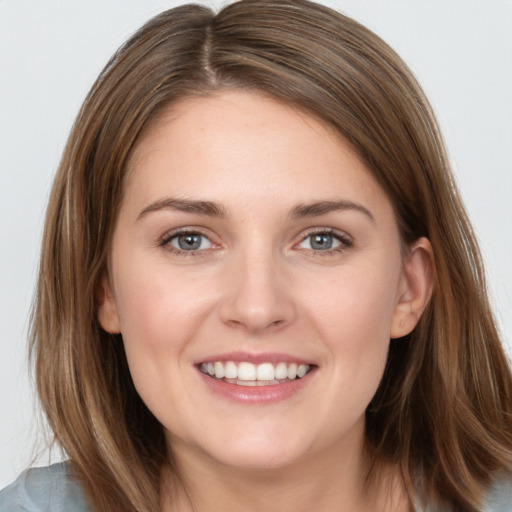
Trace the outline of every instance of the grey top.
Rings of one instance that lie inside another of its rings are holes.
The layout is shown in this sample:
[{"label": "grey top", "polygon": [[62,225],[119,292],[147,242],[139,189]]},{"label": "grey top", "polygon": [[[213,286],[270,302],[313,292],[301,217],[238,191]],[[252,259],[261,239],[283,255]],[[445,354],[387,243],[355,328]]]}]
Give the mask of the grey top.
[{"label": "grey top", "polygon": [[[0,492],[0,512],[93,512],[84,496],[80,486],[71,476],[69,464],[59,463],[47,467],[30,469],[26,471],[13,483]],[[512,512],[512,480],[508,477],[497,481],[490,491],[481,512]],[[443,512],[430,507],[423,511],[417,508],[417,512]]]},{"label": "grey top", "polygon": [[0,491],[0,512],[93,512],[93,509],[89,506],[80,486],[71,476],[69,463],[58,463],[47,467],[30,469],[21,474],[19,478],[9,486]]}]

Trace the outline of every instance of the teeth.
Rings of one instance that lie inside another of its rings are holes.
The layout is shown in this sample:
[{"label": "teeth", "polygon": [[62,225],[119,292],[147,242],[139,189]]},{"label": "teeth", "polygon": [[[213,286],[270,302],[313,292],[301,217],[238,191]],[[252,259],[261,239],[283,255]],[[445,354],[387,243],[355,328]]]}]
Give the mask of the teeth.
[{"label": "teeth", "polygon": [[238,371],[237,366],[234,362],[230,361],[225,364],[225,377],[227,378],[236,379],[238,375]]},{"label": "teeth", "polygon": [[232,361],[223,362],[219,361],[216,362],[202,363],[200,367],[202,372],[218,379],[223,379],[223,378],[236,380],[239,385],[252,386],[276,384],[284,380],[293,380],[304,377],[310,369],[310,365],[292,363],[280,362],[276,364],[268,363],[264,363],[257,365],[247,362],[236,363]]},{"label": "teeth", "polygon": [[288,369],[286,363],[282,362],[281,362],[276,365],[275,370],[275,379],[286,379],[288,376]]},{"label": "teeth", "polygon": [[225,375],[224,367],[222,363],[218,362],[215,362],[214,365],[215,373],[215,377],[218,379],[220,379],[224,377]]},{"label": "teeth", "polygon": [[263,380],[267,381],[271,381],[274,380],[275,376],[275,372],[274,367],[271,363],[265,363],[257,366],[256,370],[256,374],[257,380],[261,381]]},{"label": "teeth", "polygon": [[256,366],[250,363],[246,362],[241,362],[238,366],[238,379],[246,381],[252,381],[256,380]]},{"label": "teeth", "polygon": [[300,378],[304,377],[306,374],[308,369],[307,365],[302,364],[298,366],[297,371],[297,376]]}]

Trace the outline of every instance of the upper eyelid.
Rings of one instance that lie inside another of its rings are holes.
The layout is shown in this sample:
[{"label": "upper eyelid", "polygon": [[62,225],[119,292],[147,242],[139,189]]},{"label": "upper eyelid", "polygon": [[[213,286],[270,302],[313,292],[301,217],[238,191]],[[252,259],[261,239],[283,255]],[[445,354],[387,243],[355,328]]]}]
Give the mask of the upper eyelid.
[{"label": "upper eyelid", "polygon": [[342,239],[353,241],[353,237],[344,231],[333,228],[327,227],[320,227],[316,228],[310,228],[301,232],[301,233],[298,237],[300,242],[312,235],[326,233]]},{"label": "upper eyelid", "polygon": [[214,243],[210,234],[206,233],[204,229],[199,227],[192,226],[188,227],[184,227],[180,228],[172,229],[164,233],[159,239],[161,243],[167,242],[175,237],[185,234],[195,234],[203,236],[209,240]]},{"label": "upper eyelid", "polygon": [[[213,249],[218,249],[217,244],[211,239],[213,238],[196,229],[180,228],[179,229],[170,231],[161,237],[157,243],[158,247],[162,248],[177,256],[184,257],[201,256],[205,256]],[[188,250],[182,249],[173,245],[173,241],[180,236],[189,234],[198,235],[203,237],[209,241],[211,245],[211,247],[200,249],[202,248]]]},{"label": "upper eyelid", "polygon": [[[301,231],[295,238],[293,245],[295,245],[305,240],[311,235],[318,234],[327,233],[339,239],[346,244],[348,242],[353,243],[353,237],[346,232],[332,227],[319,226],[317,227],[312,227]],[[203,236],[209,240],[214,246],[219,244],[212,239],[216,238],[207,232],[210,230],[197,226],[186,226],[184,227],[176,228],[166,232],[166,233],[159,238],[159,245],[164,245],[174,238],[183,234],[195,234]]]}]

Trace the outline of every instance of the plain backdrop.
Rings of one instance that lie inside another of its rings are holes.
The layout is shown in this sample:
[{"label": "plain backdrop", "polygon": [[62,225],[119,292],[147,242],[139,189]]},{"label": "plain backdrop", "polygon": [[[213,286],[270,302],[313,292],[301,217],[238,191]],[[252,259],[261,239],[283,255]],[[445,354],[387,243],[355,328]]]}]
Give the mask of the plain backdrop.
[{"label": "plain backdrop", "polygon": [[[0,488],[12,481],[30,462],[39,438],[26,362],[26,337],[29,311],[35,283],[43,216],[50,187],[66,138],[79,107],[93,81],[115,49],[136,29],[150,17],[181,2],[158,0],[0,0]],[[435,109],[445,137],[456,176],[482,248],[488,271],[489,288],[501,331],[510,354],[512,340],[512,0],[339,0],[323,2],[361,21],[386,40],[408,63],[421,82]],[[200,2],[215,7],[223,1]],[[44,456],[38,461],[45,464],[49,459]]]}]

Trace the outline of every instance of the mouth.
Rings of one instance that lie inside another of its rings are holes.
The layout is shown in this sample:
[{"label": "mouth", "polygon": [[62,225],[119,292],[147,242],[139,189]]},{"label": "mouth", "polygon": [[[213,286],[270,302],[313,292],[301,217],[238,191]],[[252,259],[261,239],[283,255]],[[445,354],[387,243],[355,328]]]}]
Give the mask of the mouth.
[{"label": "mouth", "polygon": [[246,361],[234,362],[236,361],[215,361],[213,362],[203,362],[198,365],[199,370],[205,375],[215,380],[246,387],[274,386],[284,384],[302,379],[313,370],[314,365],[306,364],[300,364],[283,361],[275,363],[267,362],[256,364]]}]

